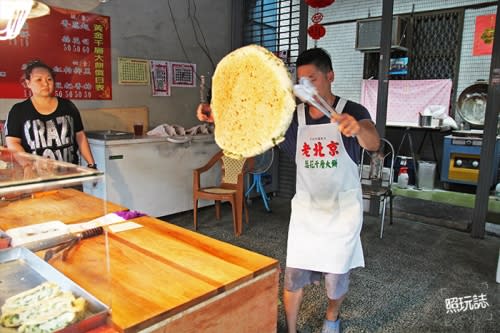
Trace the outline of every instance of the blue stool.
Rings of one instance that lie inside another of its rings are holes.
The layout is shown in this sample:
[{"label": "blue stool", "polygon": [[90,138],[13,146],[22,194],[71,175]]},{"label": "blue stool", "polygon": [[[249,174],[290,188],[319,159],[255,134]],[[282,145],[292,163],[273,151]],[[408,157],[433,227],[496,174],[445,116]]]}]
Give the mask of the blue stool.
[{"label": "blue stool", "polygon": [[262,175],[265,173],[257,173],[253,174],[253,181],[251,185],[248,189],[245,195],[248,199],[251,192],[255,187],[256,192],[260,194],[264,203],[266,209],[269,213],[271,210],[268,203],[269,199],[270,200],[266,192],[265,191],[264,186],[262,180]]},{"label": "blue stool", "polygon": [[266,209],[269,213],[271,210],[268,203],[270,199],[267,194],[264,187],[263,179],[263,175],[267,175],[266,173],[268,169],[272,166],[274,158],[274,147],[265,152],[253,158],[253,166],[249,172],[249,173],[253,175],[253,181],[251,185],[245,193],[245,197],[249,200],[249,196],[252,190],[256,189],[255,190],[261,197],[264,203]]}]

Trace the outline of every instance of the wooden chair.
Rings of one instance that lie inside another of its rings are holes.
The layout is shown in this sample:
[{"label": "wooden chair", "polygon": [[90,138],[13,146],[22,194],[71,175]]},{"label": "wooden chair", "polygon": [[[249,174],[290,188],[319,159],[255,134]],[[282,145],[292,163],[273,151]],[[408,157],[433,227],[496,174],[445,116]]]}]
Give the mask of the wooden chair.
[{"label": "wooden chair", "polygon": [[[244,207],[245,211],[246,223],[248,223],[248,211],[245,204],[244,195],[244,178],[246,159],[238,160],[227,157],[220,151],[211,158],[207,164],[193,171],[193,195],[194,227],[197,231],[197,216],[198,200],[215,200],[216,219],[220,220],[220,207],[221,201],[230,201],[232,208],[233,222],[235,235],[238,236],[242,234],[242,213]],[[215,186],[205,187],[201,187],[200,182],[201,174],[211,169],[217,162],[221,163],[221,183]]]}]

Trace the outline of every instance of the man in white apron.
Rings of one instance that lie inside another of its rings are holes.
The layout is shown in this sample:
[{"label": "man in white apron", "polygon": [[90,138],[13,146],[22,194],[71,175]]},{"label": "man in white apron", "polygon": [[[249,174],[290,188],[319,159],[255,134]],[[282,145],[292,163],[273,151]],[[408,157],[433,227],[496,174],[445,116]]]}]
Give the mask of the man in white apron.
[{"label": "man in white apron", "polygon": [[291,125],[286,134],[286,140],[280,147],[294,157],[297,167],[296,192],[291,204],[291,216],[289,228],[284,288],[284,301],[289,333],[295,333],[297,317],[303,294],[303,287],[311,283],[318,283],[321,276],[325,276],[325,284],[329,301],[322,333],[340,332],[339,309],[348,289],[349,273],[352,268],[364,266],[364,259],[360,240],[360,233],[362,225],[362,195],[357,166],[355,159],[359,158],[359,145],[369,150],[378,150],[380,139],[367,110],[359,104],[344,100],[332,94],[331,87],[334,77],[330,56],[322,49],[316,48],[303,52],[297,59],[297,78],[306,77],[312,82],[321,96],[337,110],[338,114],[333,114],[330,120],[314,107],[303,104],[299,105]]}]

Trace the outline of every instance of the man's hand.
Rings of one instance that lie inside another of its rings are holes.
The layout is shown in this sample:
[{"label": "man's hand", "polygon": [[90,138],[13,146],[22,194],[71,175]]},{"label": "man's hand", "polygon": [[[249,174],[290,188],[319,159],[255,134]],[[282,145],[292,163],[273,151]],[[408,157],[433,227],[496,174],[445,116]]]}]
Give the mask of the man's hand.
[{"label": "man's hand", "polygon": [[209,104],[202,103],[198,105],[198,107],[196,113],[198,120],[205,122],[208,122],[213,123],[214,121],[212,111]]},{"label": "man's hand", "polygon": [[340,114],[332,113],[331,118],[331,122],[338,122],[338,127],[341,133],[347,137],[351,137],[355,136],[359,134],[361,128],[359,122],[355,118],[348,114],[344,113]]}]

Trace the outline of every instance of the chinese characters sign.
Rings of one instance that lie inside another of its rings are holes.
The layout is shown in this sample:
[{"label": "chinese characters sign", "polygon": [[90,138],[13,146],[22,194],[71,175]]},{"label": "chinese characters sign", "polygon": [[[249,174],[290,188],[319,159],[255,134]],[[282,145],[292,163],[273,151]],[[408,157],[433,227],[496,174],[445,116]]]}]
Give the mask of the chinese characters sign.
[{"label": "chinese characters sign", "polygon": [[473,56],[490,55],[492,54],[493,43],[495,32],[496,17],[495,13],[490,15],[476,16],[476,21],[474,37],[473,52]]},{"label": "chinese characters sign", "polygon": [[20,84],[24,66],[34,59],[39,59],[53,68],[56,73],[56,81],[55,94],[59,97],[74,99],[92,100],[112,98],[111,72],[110,17],[52,7],[50,15],[34,19],[28,20],[17,39],[0,42],[0,98],[28,98],[31,92]]},{"label": "chinese characters sign", "polygon": [[169,74],[170,72],[169,67],[167,61],[151,60],[150,63],[151,70],[151,74],[152,92],[153,96],[170,96],[170,78]]},{"label": "chinese characters sign", "polygon": [[337,167],[337,159],[335,158],[339,153],[338,147],[339,143],[332,140],[328,141],[323,137],[319,137],[317,138],[313,138],[311,142],[303,142],[301,146],[301,154],[304,161],[304,167],[310,169],[329,169]]}]

